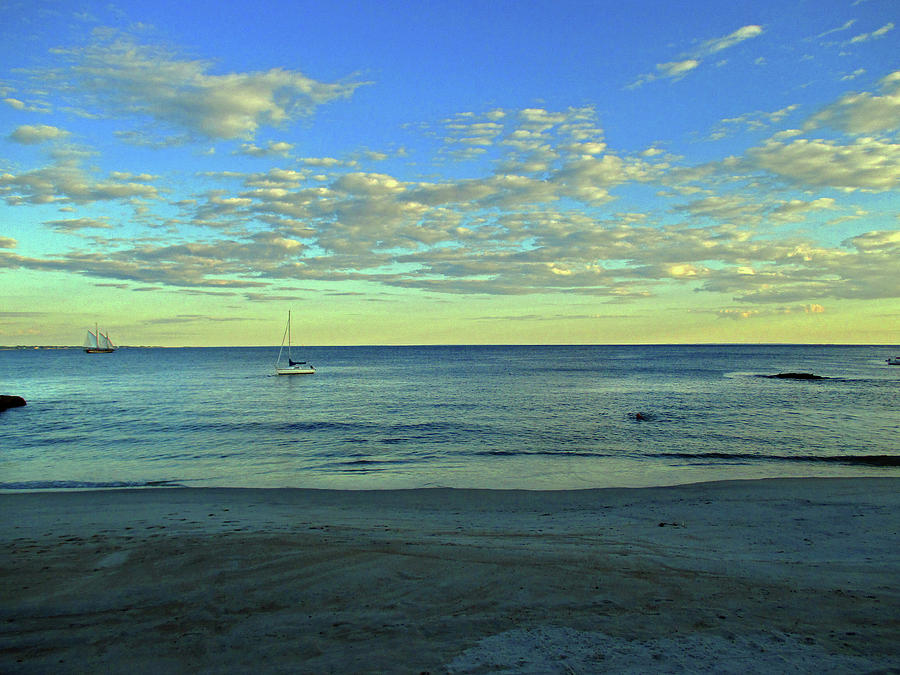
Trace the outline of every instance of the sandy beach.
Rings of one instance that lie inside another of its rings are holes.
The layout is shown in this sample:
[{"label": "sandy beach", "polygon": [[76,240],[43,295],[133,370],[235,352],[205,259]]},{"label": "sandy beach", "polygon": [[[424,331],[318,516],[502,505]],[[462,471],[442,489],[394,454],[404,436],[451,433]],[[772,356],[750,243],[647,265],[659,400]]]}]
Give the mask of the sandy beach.
[{"label": "sandy beach", "polygon": [[0,585],[0,668],[1,672],[291,672],[528,673],[651,672],[782,672],[839,673],[900,672],[900,479],[865,478],[738,481],[660,488],[544,492],[434,489],[371,492],[184,488],[0,495]]}]

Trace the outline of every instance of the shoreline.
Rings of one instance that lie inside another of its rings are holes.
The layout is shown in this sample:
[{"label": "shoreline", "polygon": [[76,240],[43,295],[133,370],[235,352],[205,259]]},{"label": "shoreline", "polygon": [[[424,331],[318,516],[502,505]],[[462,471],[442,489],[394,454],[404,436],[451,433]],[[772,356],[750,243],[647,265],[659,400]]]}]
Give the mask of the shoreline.
[{"label": "shoreline", "polygon": [[549,672],[674,668],[671,672],[741,672],[740,664],[761,664],[771,672],[853,672],[900,667],[900,593],[895,584],[900,575],[900,478],[789,478],[709,482],[650,488],[609,488],[548,491],[429,488],[372,491],[277,488],[152,488],[0,494],[0,571],[5,599],[0,614],[0,669],[4,672],[73,672],[93,670],[195,672],[252,669],[293,672]]},{"label": "shoreline", "polygon": [[116,480],[48,480],[44,481],[12,480],[0,483],[0,495],[106,492],[110,491],[183,490],[231,490],[339,492],[404,492],[435,489],[510,492],[517,491],[541,493],[628,489],[657,489],[732,482],[740,483],[775,480],[863,480],[900,479],[900,455],[846,455],[841,461],[827,457],[809,459],[810,466],[794,473],[785,473],[785,467],[776,461],[756,466],[712,466],[646,467],[640,476],[637,468],[644,460],[626,458],[599,477],[592,474],[583,478],[572,465],[564,472],[550,472],[540,475],[530,473],[508,477],[500,476],[487,488],[487,478],[473,479],[469,476],[451,475],[442,480],[431,474],[400,478],[369,476],[363,479],[353,476],[316,478],[290,486],[281,483],[267,484],[249,480],[241,485],[207,483],[197,479],[158,479],[142,481]]}]

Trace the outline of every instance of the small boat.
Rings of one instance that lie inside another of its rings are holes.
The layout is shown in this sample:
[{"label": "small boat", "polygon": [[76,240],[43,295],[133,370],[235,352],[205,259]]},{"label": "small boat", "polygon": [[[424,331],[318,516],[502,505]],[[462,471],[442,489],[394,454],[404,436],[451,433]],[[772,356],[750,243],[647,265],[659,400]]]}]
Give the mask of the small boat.
[{"label": "small boat", "polygon": [[114,352],[117,348],[108,336],[100,332],[96,325],[94,333],[88,330],[84,343],[84,351],[89,354],[96,353],[109,353]]},{"label": "small boat", "polygon": [[[305,361],[296,361],[292,360],[291,347],[291,313],[289,310],[287,324],[278,357],[275,364],[275,371],[277,375],[307,375],[316,373],[313,365]],[[285,340],[287,344],[287,365],[283,365],[282,360],[282,355],[285,345]]]},{"label": "small boat", "polygon": [[886,363],[889,365],[900,365],[900,356],[896,357],[894,357],[886,359]]}]

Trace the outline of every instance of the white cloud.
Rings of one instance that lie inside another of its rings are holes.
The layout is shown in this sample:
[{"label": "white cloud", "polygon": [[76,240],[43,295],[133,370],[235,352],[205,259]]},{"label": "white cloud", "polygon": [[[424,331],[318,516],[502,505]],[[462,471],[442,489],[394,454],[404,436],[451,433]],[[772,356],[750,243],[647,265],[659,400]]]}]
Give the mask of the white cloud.
[{"label": "white cloud", "polygon": [[656,68],[662,76],[675,79],[682,77],[687,73],[695,69],[700,65],[700,61],[696,59],[687,59],[682,61],[657,64]]},{"label": "white cloud", "polygon": [[811,187],[827,186],[848,190],[886,191],[900,187],[900,144],[892,143],[864,137],[846,144],[820,139],[799,139],[786,143],[771,140],[766,143],[747,152],[747,161],[751,166],[771,172],[797,185]]},{"label": "white cloud", "polygon": [[748,39],[757,37],[763,33],[763,28],[758,25],[748,25],[740,28],[729,35],[719,38],[713,39],[703,43],[697,52],[702,55],[710,55],[734,46]]},{"label": "white cloud", "polygon": [[867,70],[861,68],[841,77],[841,81],[849,81],[857,78],[865,74]]},{"label": "white cloud", "polygon": [[48,113],[50,109],[49,105],[43,102],[34,102],[28,103],[16,98],[11,97],[7,97],[2,100],[5,104],[19,111],[27,112]]},{"label": "white cloud", "polygon": [[261,126],[280,126],[331,101],[350,96],[362,82],[322,83],[295,71],[276,68],[265,71],[216,75],[210,74],[212,64],[207,61],[180,59],[164,49],[135,43],[127,36],[110,31],[98,33],[94,42],[85,47],[56,51],[70,58],[71,69],[42,73],[47,82],[66,90],[76,100],[81,100],[88,109],[102,107],[105,114],[151,118],[164,128],[183,130],[194,136],[218,139],[252,139]]},{"label": "white cloud", "polygon": [[332,187],[336,190],[358,196],[386,196],[398,193],[404,190],[404,185],[392,176],[386,174],[370,173],[357,173],[344,174],[336,180]]},{"label": "white cloud", "polygon": [[0,174],[0,195],[10,206],[25,203],[38,204],[63,203],[85,204],[97,201],[118,200],[127,200],[133,198],[154,199],[158,197],[157,189],[151,185],[128,178],[120,178],[131,174],[110,175],[108,179],[96,179],[84,171],[77,160],[69,159],[48,167],[18,174]]},{"label": "white cloud", "polygon": [[776,316],[781,315],[798,315],[821,314],[825,312],[825,308],[821,304],[812,304],[788,307],[769,308],[761,309],[737,309],[729,308],[720,310],[716,313],[720,318],[724,318],[738,320],[743,320]]},{"label": "white cloud", "polygon": [[865,42],[883,37],[889,32],[893,30],[895,26],[893,22],[890,22],[874,31],[857,35],[850,40],[850,44]]},{"label": "white cloud", "polygon": [[708,40],[695,49],[683,55],[684,58],[674,61],[656,64],[656,72],[644,74],[638,77],[628,88],[634,89],[660,78],[678,80],[699,67],[704,59],[736,45],[746,40],[757,37],[763,33],[763,28],[758,25],[748,25],[740,28],[729,35]]},{"label": "white cloud", "polygon": [[792,114],[800,107],[796,103],[771,112],[760,111],[745,113],[737,117],[723,119],[710,134],[710,140],[719,140],[731,135],[740,129],[753,132],[766,129],[775,124],[783,122],[785,118]]},{"label": "white cloud", "polygon": [[[75,211],[69,219],[45,223],[68,233],[92,229],[92,248],[34,259],[0,249],[0,266],[64,271],[154,288],[259,289],[288,280],[356,281],[435,292],[495,294],[578,293],[616,302],[636,301],[677,287],[724,295],[746,306],[819,306],[824,298],[895,297],[900,290],[889,281],[900,257],[896,234],[880,229],[828,246],[766,223],[798,223],[822,211],[848,212],[849,207],[821,188],[889,189],[897,185],[900,150],[883,139],[861,138],[847,143],[799,138],[800,132],[775,137],[741,157],[691,167],[660,151],[624,155],[609,147],[592,108],[555,111],[534,108],[491,116],[470,114],[450,118],[457,137],[491,136],[491,163],[474,174],[414,180],[390,173],[361,170],[354,162],[324,156],[294,159],[303,166],[248,173],[229,171],[202,174],[209,189],[204,193],[179,195],[171,232],[182,223],[205,229],[202,237],[164,241],[161,227],[137,242],[101,238],[104,222],[77,214],[78,205],[99,199],[157,198],[154,176],[114,171],[97,178],[72,159],[38,171],[0,175],[0,194],[10,203],[58,203]],[[696,195],[674,209],[662,200],[638,214],[632,202],[610,210],[602,205],[618,196],[670,186]],[[794,110],[790,108],[738,117],[733,124],[776,123]],[[806,190],[798,196],[774,192],[786,182]],[[432,137],[442,138],[451,124],[445,122]]]},{"label": "white cloud", "polygon": [[543,109],[531,108],[533,109],[524,109],[519,112],[519,118],[522,128],[532,131],[542,132],[565,122],[569,119],[566,113],[562,112],[549,112]]},{"label": "white cloud", "polygon": [[713,195],[689,203],[685,205],[676,207],[676,211],[685,211],[696,217],[703,217],[730,222],[738,222],[757,221],[763,206],[749,202],[744,198],[738,195]]},{"label": "white cloud", "polygon": [[781,223],[790,223],[803,222],[808,214],[815,211],[835,209],[836,203],[833,198],[827,198],[823,197],[810,201],[806,201],[795,199],[783,202],[778,206],[769,214],[772,220]]},{"label": "white cloud", "polygon": [[96,218],[85,218],[48,221],[43,224],[61,232],[74,232],[83,229],[109,229],[113,227],[106,219]]},{"label": "white cloud", "polygon": [[869,232],[856,236],[845,242],[846,245],[855,247],[859,250],[869,252],[873,251],[894,254],[900,254],[900,230],[894,230],[892,231],[875,231]]},{"label": "white cloud", "polygon": [[854,93],[846,95],[811,118],[807,124],[807,129],[827,125],[854,134],[872,134],[900,129],[900,71],[895,71],[880,81],[881,95],[874,95],[868,92]]},{"label": "white cloud", "polygon": [[21,125],[9,135],[10,140],[22,144],[39,144],[47,141],[56,140],[68,136],[68,132],[54,126],[46,125]]},{"label": "white cloud", "polygon": [[242,144],[235,154],[243,155],[261,158],[277,156],[286,157],[289,155],[294,146],[286,142],[277,142],[271,141],[262,147],[249,143]]},{"label": "white cloud", "polygon": [[350,166],[354,165],[354,162],[347,162],[331,157],[304,157],[297,160],[308,167],[332,168],[342,166]]},{"label": "white cloud", "polygon": [[842,26],[828,30],[816,36],[817,39],[820,39],[829,35],[847,30],[848,30],[856,23],[856,19],[851,19],[844,23]]}]

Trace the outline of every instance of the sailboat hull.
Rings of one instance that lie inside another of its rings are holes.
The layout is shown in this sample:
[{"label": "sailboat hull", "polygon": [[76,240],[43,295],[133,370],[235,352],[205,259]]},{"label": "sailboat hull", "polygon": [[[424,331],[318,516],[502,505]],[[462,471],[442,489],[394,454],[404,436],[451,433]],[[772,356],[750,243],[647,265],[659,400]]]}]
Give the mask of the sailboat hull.
[{"label": "sailboat hull", "polygon": [[307,365],[298,366],[283,368],[276,368],[276,375],[309,375],[315,373],[315,368]]},{"label": "sailboat hull", "polygon": [[87,348],[83,351],[90,354],[95,353],[111,353],[116,350],[113,348]]}]

